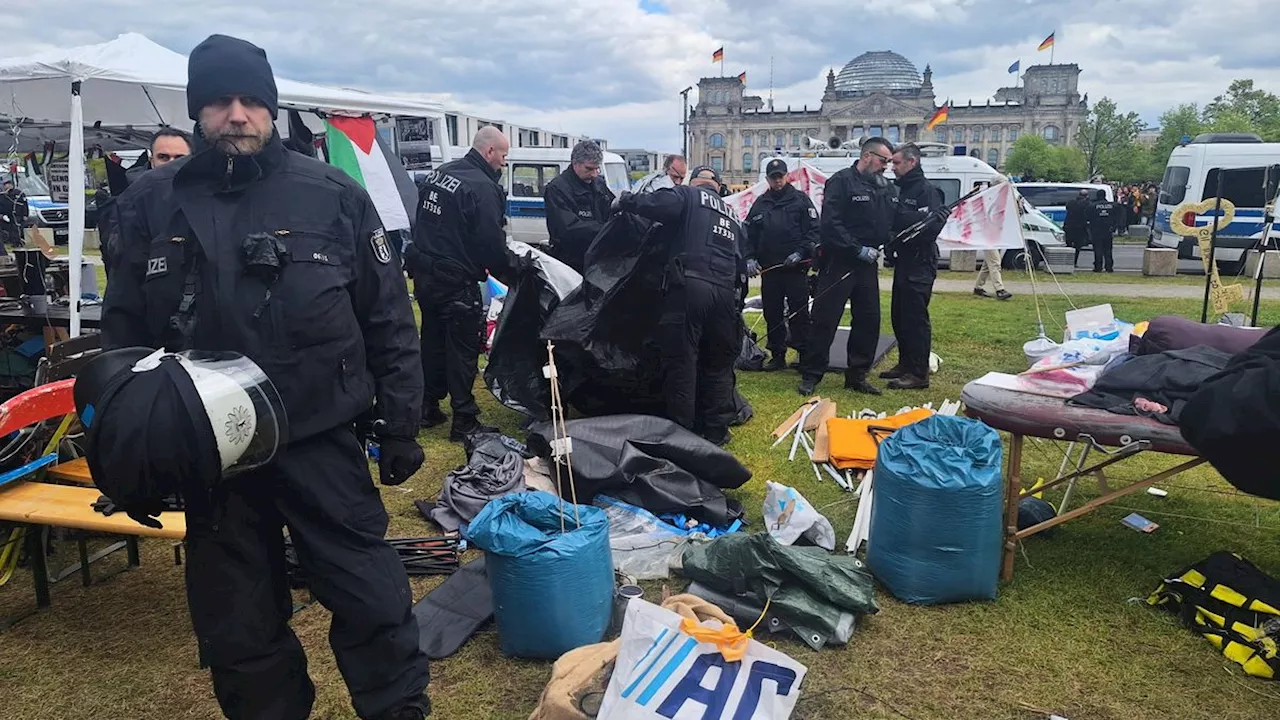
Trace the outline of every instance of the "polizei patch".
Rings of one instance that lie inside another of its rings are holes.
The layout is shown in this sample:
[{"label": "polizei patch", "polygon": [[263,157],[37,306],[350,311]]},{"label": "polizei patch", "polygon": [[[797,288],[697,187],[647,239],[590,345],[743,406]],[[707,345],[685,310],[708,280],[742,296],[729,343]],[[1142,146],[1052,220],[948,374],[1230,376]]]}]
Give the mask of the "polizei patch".
[{"label": "polizei patch", "polygon": [[389,264],[392,256],[390,248],[388,244],[384,230],[381,227],[372,233],[370,242],[375,257],[380,264]]}]

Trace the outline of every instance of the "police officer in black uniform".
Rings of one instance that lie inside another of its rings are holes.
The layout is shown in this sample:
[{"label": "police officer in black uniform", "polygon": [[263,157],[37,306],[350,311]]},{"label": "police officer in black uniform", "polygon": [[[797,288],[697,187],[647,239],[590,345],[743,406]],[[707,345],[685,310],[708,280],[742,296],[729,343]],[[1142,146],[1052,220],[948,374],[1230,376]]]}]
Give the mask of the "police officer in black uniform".
[{"label": "police officer in black uniform", "polygon": [[505,216],[506,194],[499,182],[509,148],[507,137],[491,125],[478,131],[468,154],[429,173],[420,188],[415,238],[407,253],[414,271],[414,286],[422,317],[422,356],[425,391],[423,426],[431,427],[448,419],[438,406],[448,393],[453,413],[450,440],[459,441],[471,434],[497,430],[479,423],[479,409],[473,396],[484,316],[478,283],[485,281],[488,272],[500,278],[507,270]]},{"label": "police officer in black uniform", "polygon": [[603,150],[595,143],[589,140],[579,142],[571,152],[570,167],[548,183],[544,194],[551,254],[580,273],[584,273],[584,257],[593,240],[608,219],[615,196],[600,173],[603,162]]},{"label": "police officer in black uniform", "polygon": [[1089,245],[1087,220],[1091,203],[1087,189],[1081,188],[1077,196],[1065,205],[1065,216],[1063,228],[1067,245],[1075,250],[1073,264],[1077,262],[1082,249]]},{"label": "police officer in black uniform", "polygon": [[[766,346],[770,353],[770,361],[763,367],[767,372],[785,369],[787,344],[798,349],[804,348],[809,333],[808,284],[807,279],[810,260],[817,245],[819,236],[818,214],[809,197],[789,183],[786,162],[776,158],[766,165],[766,175],[769,189],[756,200],[749,211],[745,225],[747,242],[743,251],[748,276],[762,276],[761,293],[767,330]],[[789,320],[784,310],[784,303],[790,313]]]},{"label": "police officer in black uniform", "polygon": [[741,349],[741,317],[738,309],[739,247],[745,240],[740,221],[719,196],[720,178],[716,170],[705,166],[694,169],[689,183],[642,194],[623,193],[613,207],[661,223],[660,236],[669,253],[663,284],[665,288],[659,331],[664,373],[666,417],[721,446],[730,440],[729,423],[734,417],[734,362]]},{"label": "police officer in black uniform", "polygon": [[950,214],[942,199],[941,191],[926,178],[920,165],[921,155],[917,145],[908,144],[898,147],[892,157],[895,181],[899,191],[897,209],[893,222],[894,239],[885,251],[892,259],[894,273],[891,300],[891,320],[899,351],[898,366],[879,374],[882,379],[889,379],[889,389],[920,389],[929,387],[929,359],[931,344],[931,326],[928,308],[937,271],[939,253],[936,240]]},{"label": "police officer in black uniform", "polygon": [[1106,198],[1106,191],[1098,188],[1093,202],[1088,210],[1087,222],[1090,239],[1094,252],[1093,272],[1098,273],[1105,271],[1109,273],[1113,271],[1114,262],[1112,252],[1114,225],[1117,212],[1115,204]]},{"label": "police officer in black uniform", "polygon": [[812,395],[828,365],[830,347],[846,303],[851,303],[852,323],[847,345],[848,364],[844,388],[875,395],[882,392],[865,379],[873,362],[879,336],[880,308],[877,261],[882,247],[890,238],[897,200],[897,189],[882,176],[893,154],[892,145],[885,138],[873,137],[863,142],[860,156],[854,165],[832,175],[825,185],[820,234],[818,283],[815,291],[809,340],[800,359],[801,382],[797,391],[804,396]]},{"label": "police officer in black uniform", "polygon": [[23,230],[29,211],[28,201],[23,193],[15,187],[11,180],[5,179],[0,190],[0,254],[4,253],[3,244],[23,245]]},{"label": "police officer in black uniform", "polygon": [[103,346],[237,351],[259,364],[279,392],[287,418],[287,442],[269,465],[223,481],[208,494],[186,498],[188,600],[202,664],[211,668],[215,694],[227,718],[306,718],[315,700],[303,648],[289,627],[291,605],[282,529],[287,527],[312,593],[333,615],[329,639],[360,718],[410,720],[427,716],[428,659],[420,649],[407,575],[393,548],[385,540],[388,518],[354,425],[372,410],[380,442],[379,477],[383,484],[400,484],[420,468],[424,456],[416,441],[422,387],[414,323],[400,264],[388,244],[374,205],[362,187],[333,166],[286,150],[274,125],[278,91],[264,51],[243,40],[214,34],[190,52],[187,95],[190,118],[197,121],[195,154],[146,173],[117,199],[116,268],[106,294],[102,322]]}]

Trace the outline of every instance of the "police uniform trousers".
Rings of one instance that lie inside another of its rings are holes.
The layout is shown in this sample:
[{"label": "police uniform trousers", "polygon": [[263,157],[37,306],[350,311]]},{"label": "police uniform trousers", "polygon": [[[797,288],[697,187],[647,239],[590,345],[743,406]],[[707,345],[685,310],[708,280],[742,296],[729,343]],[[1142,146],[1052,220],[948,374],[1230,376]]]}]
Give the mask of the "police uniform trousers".
[{"label": "police uniform trousers", "polygon": [[1093,267],[1094,272],[1101,271],[1105,268],[1106,271],[1112,271],[1114,266],[1113,253],[1113,236],[1108,233],[1104,235],[1092,235],[1093,254],[1094,252]]},{"label": "police uniform trousers", "polygon": [[436,273],[428,273],[420,280],[415,277],[415,293],[421,312],[421,351],[424,380],[424,409],[437,406],[448,394],[453,414],[453,427],[464,431],[477,422],[479,409],[473,395],[473,388],[477,373],[484,313],[478,284],[467,279],[445,278]]},{"label": "police uniform trousers", "polygon": [[292,605],[282,531],[286,527],[312,594],[332,615],[329,640],[359,717],[373,718],[422,695],[428,683],[428,657],[418,648],[419,636],[407,574],[394,549],[385,540],[388,517],[353,429],[340,427],[285,447],[270,465],[225,480],[211,495],[187,498],[187,594],[202,663],[211,669],[214,692],[225,715],[232,720],[302,720],[308,717],[315,697],[303,649],[289,625]]},{"label": "police uniform trousers", "polygon": [[899,367],[907,373],[922,379],[929,379],[929,355],[931,351],[931,324],[928,309],[934,283],[937,275],[936,260],[929,256],[921,257],[904,257],[900,255],[895,262],[891,300],[891,323],[899,348]]},{"label": "police uniform trousers", "polygon": [[[807,276],[807,267],[789,268],[780,267],[761,274],[761,292],[764,318],[767,326],[766,346],[772,358],[784,358],[787,346],[804,349],[809,333],[809,290]],[[792,317],[787,318],[788,311]]]},{"label": "police uniform trousers", "polygon": [[803,379],[819,380],[829,366],[830,348],[847,301],[851,310],[851,328],[847,343],[848,368],[846,372],[846,381],[853,382],[864,379],[873,363],[878,342],[880,323],[880,302],[877,265],[852,259],[831,259],[819,273],[813,302],[810,335],[800,360],[800,371]]},{"label": "police uniform trousers", "polygon": [[693,277],[676,278],[673,270],[667,274],[670,280],[663,302],[663,310],[659,323],[659,340],[663,366],[663,388],[667,418],[686,428],[709,437],[721,436],[735,416],[734,388],[735,384],[734,363],[742,347],[741,322],[734,290]]}]

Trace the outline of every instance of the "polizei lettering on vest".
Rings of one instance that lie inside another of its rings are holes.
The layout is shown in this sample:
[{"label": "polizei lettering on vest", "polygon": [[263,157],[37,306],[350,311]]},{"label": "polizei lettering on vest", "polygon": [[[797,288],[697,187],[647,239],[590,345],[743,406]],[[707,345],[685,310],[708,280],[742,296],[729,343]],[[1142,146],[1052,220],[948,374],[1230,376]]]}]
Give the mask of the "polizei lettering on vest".
[{"label": "polizei lettering on vest", "polygon": [[728,217],[735,217],[730,208],[719,198],[706,192],[699,192],[700,201],[703,207],[709,207]]}]

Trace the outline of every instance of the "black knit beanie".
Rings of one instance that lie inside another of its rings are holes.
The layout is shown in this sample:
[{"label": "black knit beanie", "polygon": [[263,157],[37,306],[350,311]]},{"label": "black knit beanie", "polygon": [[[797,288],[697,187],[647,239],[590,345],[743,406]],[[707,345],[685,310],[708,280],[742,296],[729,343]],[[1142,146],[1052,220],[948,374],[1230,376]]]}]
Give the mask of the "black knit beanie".
[{"label": "black knit beanie", "polygon": [[224,97],[237,95],[253,97],[262,102],[274,117],[278,112],[278,94],[272,70],[264,50],[242,39],[216,34],[210,36],[193,49],[189,57],[188,68],[187,101],[190,120],[198,120],[202,108]]}]

